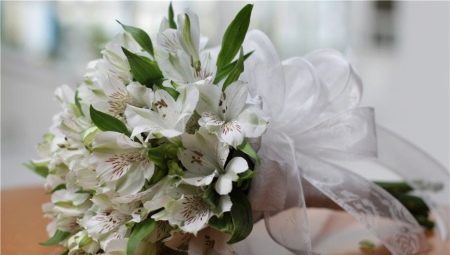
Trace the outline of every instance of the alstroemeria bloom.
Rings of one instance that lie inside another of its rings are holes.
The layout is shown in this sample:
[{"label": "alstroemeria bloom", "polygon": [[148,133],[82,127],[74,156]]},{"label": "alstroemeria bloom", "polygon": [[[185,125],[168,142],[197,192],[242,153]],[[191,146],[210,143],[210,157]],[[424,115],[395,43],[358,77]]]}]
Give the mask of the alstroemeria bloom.
[{"label": "alstroemeria bloom", "polygon": [[211,184],[214,177],[218,176],[217,182],[215,184],[215,189],[220,195],[225,195],[231,192],[232,186],[232,182],[238,180],[238,174],[247,171],[249,168],[246,160],[241,157],[234,157],[225,165],[229,152],[229,147],[225,144],[219,141],[215,135],[209,134],[207,130],[202,127],[196,134],[192,135],[186,134],[182,136],[182,143],[186,150],[181,150],[178,156],[183,165],[187,170],[182,178],[182,181],[193,186],[203,186]]},{"label": "alstroemeria bloom", "polygon": [[180,83],[186,84],[206,79],[213,76],[216,71],[211,52],[203,50],[207,42],[206,38],[200,36],[200,29],[197,15],[188,10],[185,14],[178,15],[178,29],[170,28],[168,19],[164,18],[161,24],[157,39],[155,46],[156,53],[155,57],[165,77]]},{"label": "alstroemeria bloom", "polygon": [[88,113],[88,108],[91,105],[98,110],[109,114],[119,119],[123,119],[125,110],[128,104],[140,107],[148,107],[153,101],[153,91],[139,83],[134,81],[127,84],[111,74],[103,74],[97,76],[92,80],[93,84],[84,84],[78,88],[79,92],[80,104],[89,106],[85,109],[87,115]]},{"label": "alstroemeria bloom", "polygon": [[133,128],[132,137],[134,137],[142,133],[148,133],[154,137],[163,136],[169,138],[177,136],[183,133],[189,119],[194,111],[197,104],[199,95],[198,90],[194,87],[188,87],[183,89],[176,100],[168,93],[164,90],[156,90],[154,96],[153,109],[147,109],[135,107],[129,105],[125,111],[125,115],[129,126]]},{"label": "alstroemeria bloom", "polygon": [[168,221],[170,225],[178,226],[182,230],[185,232],[194,234],[208,226],[207,224],[210,218],[215,215],[222,214],[223,212],[230,211],[231,207],[231,199],[227,196],[221,196],[219,203],[218,212],[214,212],[202,196],[201,190],[193,189],[184,190],[179,198],[169,200],[164,206],[163,210],[151,216],[151,217],[157,221]]},{"label": "alstroemeria bloom", "polygon": [[[80,224],[87,232],[92,239],[99,242],[102,249],[107,250],[111,243],[119,242],[117,240],[126,240],[125,237],[128,229],[125,225],[131,218],[129,215],[123,214],[116,210],[108,209],[102,209],[96,212],[92,211],[85,214],[85,216],[80,220]],[[125,248],[126,246],[122,247]]]},{"label": "alstroemeria bloom", "polygon": [[222,92],[221,86],[211,85],[206,84],[198,86],[200,93],[200,98],[197,111],[201,116],[199,122],[200,126],[206,127],[209,131],[217,134],[220,140],[234,147],[239,146],[243,141],[245,137],[253,138],[261,136],[264,132],[268,123],[263,117],[259,105],[248,102],[249,93],[245,83],[238,81],[231,84]]},{"label": "alstroemeria bloom", "polygon": [[94,148],[93,158],[96,164],[96,171],[102,183],[110,184],[114,188],[113,192],[117,192],[120,195],[134,194],[140,191],[144,185],[146,180],[150,179],[154,172],[154,164],[147,156],[147,149],[142,143],[135,142],[125,135],[117,132],[104,132],[97,135],[93,144]]}]

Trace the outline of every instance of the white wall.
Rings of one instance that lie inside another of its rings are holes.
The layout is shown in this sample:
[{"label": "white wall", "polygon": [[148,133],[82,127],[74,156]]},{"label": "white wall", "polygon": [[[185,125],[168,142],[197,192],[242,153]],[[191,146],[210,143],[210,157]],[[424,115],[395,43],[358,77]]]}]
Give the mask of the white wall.
[{"label": "white wall", "polygon": [[[375,107],[378,122],[385,126],[398,132],[429,153],[448,168],[449,162],[449,11],[447,2],[398,2],[397,31],[397,47],[391,50],[378,50],[369,45],[365,38],[365,31],[370,21],[369,2],[351,2],[349,26],[340,33],[350,33],[348,40],[350,56],[360,72],[365,83],[365,93],[363,104]],[[36,155],[34,151],[35,145],[50,125],[52,115],[59,109],[53,99],[53,89],[64,82],[73,86],[80,80],[82,73],[77,69],[67,69],[68,63],[53,65],[40,62],[25,53],[2,49],[1,93],[2,119],[2,154],[2,187],[10,187],[41,184],[42,180],[20,165]],[[264,18],[264,12],[274,11],[272,17],[278,17],[284,13],[295,19],[295,11],[290,10],[294,4],[298,8],[306,7],[317,12],[309,3],[256,3],[254,19],[254,27],[265,27],[270,24]],[[295,29],[285,29],[275,35],[279,37],[274,40],[284,55],[295,50],[298,45],[302,45],[302,49],[309,48],[315,45],[313,39],[307,39],[308,43],[302,43],[302,38],[293,40],[292,33],[297,33]],[[286,19],[276,21],[279,27],[284,24],[296,26]],[[233,14],[229,11],[222,15],[220,19],[229,20]],[[209,11],[208,4],[202,2],[202,6],[197,6],[200,10]],[[241,3],[232,3],[232,9],[236,11]],[[221,3],[219,8],[226,8],[225,4]],[[309,33],[303,32],[305,36]]]}]

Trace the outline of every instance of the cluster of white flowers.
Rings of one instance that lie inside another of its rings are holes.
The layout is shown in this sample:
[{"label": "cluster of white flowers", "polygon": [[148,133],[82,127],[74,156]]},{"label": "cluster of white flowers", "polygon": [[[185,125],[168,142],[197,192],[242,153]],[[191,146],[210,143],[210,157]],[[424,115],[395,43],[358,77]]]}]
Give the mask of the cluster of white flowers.
[{"label": "cluster of white flowers", "polygon": [[[243,239],[234,236],[235,229],[228,227],[235,219],[228,219],[233,206],[233,192],[238,192],[236,197],[241,202],[253,174],[252,168],[256,158],[252,145],[265,131],[269,120],[263,116],[259,98],[250,96],[246,83],[238,79],[243,69],[244,58],[240,44],[231,56],[221,48],[205,49],[207,39],[200,36],[198,17],[189,11],[178,16],[177,23],[173,18],[173,11],[170,7],[169,18],[164,19],[153,45],[147,35],[140,29],[123,25],[125,30],[106,45],[101,58],[90,63],[83,83],[74,91],[65,85],[57,89],[56,96],[63,110],[54,117],[53,125],[38,149],[42,159],[31,162],[31,167],[46,177],[46,188],[51,194],[51,202],[44,205],[44,214],[52,219],[48,227],[50,238],[44,245],[61,244],[67,248],[66,254],[162,254],[168,248],[200,255],[206,250],[212,254],[225,254],[232,251],[226,243],[231,239]],[[246,23],[236,19],[249,18],[250,4],[237,15],[234,26]],[[234,37],[233,32],[243,30],[233,29],[233,22],[227,32]]]}]

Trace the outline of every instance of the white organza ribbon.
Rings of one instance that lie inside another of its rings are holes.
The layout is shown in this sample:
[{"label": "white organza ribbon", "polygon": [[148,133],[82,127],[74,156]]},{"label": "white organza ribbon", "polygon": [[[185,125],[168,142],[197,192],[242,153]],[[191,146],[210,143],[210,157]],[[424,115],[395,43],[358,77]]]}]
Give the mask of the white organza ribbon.
[{"label": "white organza ribbon", "polygon": [[[416,254],[428,249],[422,229],[408,210],[387,192],[368,180],[332,162],[337,159],[345,160],[377,158],[377,141],[373,110],[358,106],[361,97],[362,85],[360,78],[341,54],[332,50],[325,50],[314,52],[302,58],[294,58],[280,62],[270,40],[260,31],[253,31],[248,34],[244,47],[245,52],[254,51],[254,55],[246,61],[243,77],[249,84],[250,92],[261,97],[264,111],[271,121],[267,131],[262,138],[259,153],[262,159],[256,170],[257,174],[251,185],[250,198],[256,219],[264,217],[267,229],[272,239],[295,254],[313,254],[306,211],[304,183],[308,185],[324,195],[353,216],[379,239],[391,253],[398,255]],[[448,172],[419,150],[386,130],[379,128],[379,162],[402,175],[414,188],[423,188],[417,180],[428,181],[430,175],[436,175],[430,181],[442,181],[444,187],[439,193],[448,192]],[[431,208],[437,208],[449,202],[447,197],[421,189],[421,193],[427,200]],[[301,208],[282,221],[272,222],[272,215],[292,207]],[[442,235],[446,237],[447,223],[439,223]],[[444,222],[444,216],[435,215],[439,221]],[[415,157],[413,166],[410,157]]]}]

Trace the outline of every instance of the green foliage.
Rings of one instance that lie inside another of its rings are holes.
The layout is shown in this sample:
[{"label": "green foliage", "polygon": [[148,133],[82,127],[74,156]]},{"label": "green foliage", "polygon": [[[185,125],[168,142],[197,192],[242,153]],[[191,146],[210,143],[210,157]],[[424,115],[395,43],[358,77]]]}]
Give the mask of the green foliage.
[{"label": "green foliage", "polygon": [[217,72],[220,73],[223,68],[232,61],[238,52],[241,47],[248,29],[253,5],[247,4],[237,15],[230,24],[226,30],[223,37],[221,47],[216,64],[217,68]]},{"label": "green foliage", "polygon": [[92,120],[92,121],[100,130],[105,131],[112,131],[122,133],[129,136],[130,134],[129,130],[128,129],[122,121],[108,114],[98,111],[91,105],[90,108],[90,116]]},{"label": "green foliage", "polygon": [[224,90],[231,84],[235,81],[238,80],[241,74],[244,70],[244,60],[243,49],[241,48],[239,57],[236,64],[234,66],[230,72],[228,76],[223,85],[222,89]]},{"label": "green foliage", "polygon": [[238,150],[244,153],[250,157],[252,159],[256,161],[259,161],[259,158],[256,152],[253,148],[248,142],[245,142],[238,146]]},{"label": "green foliage", "polygon": [[141,47],[151,55],[152,55],[153,57],[154,53],[152,42],[148,34],[143,30],[139,28],[122,24],[120,21],[116,20],[123,28],[126,32],[128,32]]},{"label": "green foliage", "polygon": [[[249,235],[252,230],[253,225],[252,212],[250,204],[247,199],[247,195],[237,189],[235,189],[230,193],[230,197],[232,202],[232,207],[230,212],[223,213],[220,217],[214,216],[210,219],[208,223],[211,227],[223,232],[227,233],[231,235],[231,237],[228,243],[232,244],[240,241],[244,239]],[[216,201],[212,199],[212,203],[217,204],[218,202],[218,197]]]},{"label": "green foliage", "polygon": [[[218,72],[217,72],[213,83],[216,84],[222,80],[229,75],[232,70],[234,69],[237,64],[239,60],[240,59],[238,59],[229,64],[228,64],[224,67]],[[252,55],[253,51],[250,52],[244,55],[244,61],[250,56]]]},{"label": "green foliage", "polygon": [[174,12],[172,4],[172,2],[170,2],[168,11],[168,15],[169,27],[173,29],[177,29],[177,26],[174,19]]},{"label": "green foliage", "polygon": [[135,54],[126,49],[122,47],[122,49],[127,58],[130,65],[130,70],[132,74],[134,79],[144,85],[151,88],[155,84],[159,84],[164,77],[156,62],[146,57]]},{"label": "green foliage", "polygon": [[238,242],[244,239],[251,233],[253,226],[252,210],[246,194],[235,188],[230,194],[231,202],[232,200],[231,216],[233,223],[233,231],[230,240],[227,242],[231,244]]},{"label": "green foliage", "polygon": [[156,223],[153,219],[149,218],[137,224],[133,227],[127,245],[127,255],[134,255],[136,250],[141,242],[146,238],[150,236],[150,234],[154,231],[156,227]]},{"label": "green foliage", "polygon": [[25,163],[24,165],[35,173],[45,178],[46,177],[48,176],[49,172],[49,170],[47,166],[47,163],[36,162],[30,161],[29,163]]},{"label": "green foliage", "polygon": [[41,245],[46,246],[58,245],[60,243],[70,236],[70,234],[69,232],[65,232],[60,230],[57,230],[53,236],[51,238],[44,242],[40,243]]}]

